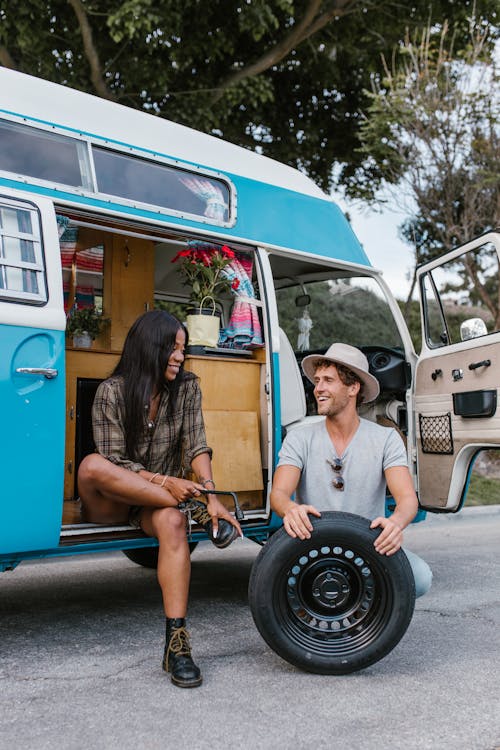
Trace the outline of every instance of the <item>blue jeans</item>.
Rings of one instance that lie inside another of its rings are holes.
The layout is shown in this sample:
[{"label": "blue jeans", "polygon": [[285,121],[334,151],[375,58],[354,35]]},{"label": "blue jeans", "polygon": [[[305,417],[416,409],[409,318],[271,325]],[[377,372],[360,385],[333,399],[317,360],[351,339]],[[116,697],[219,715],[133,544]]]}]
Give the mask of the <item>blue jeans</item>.
[{"label": "blue jeans", "polygon": [[407,549],[403,549],[409,562],[414,576],[416,593],[417,598],[428,592],[432,583],[432,572],[428,564],[421,558]]}]

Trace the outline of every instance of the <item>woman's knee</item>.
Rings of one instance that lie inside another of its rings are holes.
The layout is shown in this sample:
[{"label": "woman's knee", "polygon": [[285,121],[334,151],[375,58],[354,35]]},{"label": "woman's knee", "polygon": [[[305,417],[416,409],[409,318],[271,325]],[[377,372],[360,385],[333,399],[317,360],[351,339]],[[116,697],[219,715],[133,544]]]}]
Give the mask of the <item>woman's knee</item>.
[{"label": "woman's knee", "polygon": [[102,456],[96,453],[92,453],[84,457],[79,466],[78,471],[78,482],[85,484],[93,484],[99,481],[103,474],[107,469],[107,465],[110,462]]},{"label": "woman's knee", "polygon": [[177,508],[167,507],[168,508],[155,509],[152,514],[152,525],[155,532],[155,536],[161,541],[163,539],[184,539],[186,536],[186,520],[184,515]]}]

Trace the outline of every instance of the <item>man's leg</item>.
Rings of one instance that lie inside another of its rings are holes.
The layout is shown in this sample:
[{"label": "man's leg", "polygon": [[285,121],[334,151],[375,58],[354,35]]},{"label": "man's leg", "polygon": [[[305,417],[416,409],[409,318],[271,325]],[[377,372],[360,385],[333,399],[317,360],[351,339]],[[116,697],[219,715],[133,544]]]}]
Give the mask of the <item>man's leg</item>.
[{"label": "man's leg", "polygon": [[416,593],[417,598],[427,593],[431,587],[432,581],[432,572],[429,565],[424,560],[414,553],[405,548],[404,551],[410,564],[414,576]]}]

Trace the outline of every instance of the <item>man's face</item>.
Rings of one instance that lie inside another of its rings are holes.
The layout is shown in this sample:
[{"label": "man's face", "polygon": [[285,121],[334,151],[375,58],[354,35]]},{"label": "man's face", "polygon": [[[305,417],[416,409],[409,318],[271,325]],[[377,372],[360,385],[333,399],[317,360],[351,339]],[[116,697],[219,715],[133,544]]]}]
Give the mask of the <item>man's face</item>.
[{"label": "man's face", "polygon": [[356,396],[359,389],[359,384],[345,385],[340,378],[334,364],[317,367],[314,377],[314,393],[317,403],[318,414],[323,416],[332,417],[336,416],[345,410],[350,403],[356,402]]}]

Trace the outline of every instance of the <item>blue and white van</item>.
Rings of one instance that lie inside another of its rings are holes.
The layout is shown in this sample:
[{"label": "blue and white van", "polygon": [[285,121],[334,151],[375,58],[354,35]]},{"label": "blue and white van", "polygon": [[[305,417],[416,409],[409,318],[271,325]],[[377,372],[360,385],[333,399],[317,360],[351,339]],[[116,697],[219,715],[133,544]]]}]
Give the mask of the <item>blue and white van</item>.
[{"label": "blue and white van", "polygon": [[[189,296],[173,258],[182,249],[197,243],[228,245],[240,259],[251,284],[240,299],[230,292],[219,302],[223,329],[228,327],[237,300],[253,326],[245,339],[229,339],[214,347],[193,347],[185,365],[200,376],[209,445],[213,446],[216,486],[237,494],[245,516],[242,526],[247,537],[263,543],[280,524],[269,508],[270,482],[283,434],[316,417],[310,393],[297,365],[304,354],[325,351],[333,339],[360,346],[381,386],[381,395],[362,415],[397,428],[403,434],[422,509],[454,513],[463,505],[473,460],[480,449],[500,447],[500,411],[497,407],[500,359],[500,333],[494,320],[485,323],[473,312],[460,333],[449,326],[446,279],[465,267],[484,283],[498,284],[500,237],[492,232],[418,269],[422,305],[422,350],[417,358],[404,319],[380,272],[373,268],[340,208],[301,172],[260,155],[169,121],[0,67],[0,445],[0,569],[9,570],[25,559],[120,549],[139,555],[156,543],[133,528],[81,523],[75,479],[80,460],[93,449],[89,410],[97,384],[110,373],[118,359],[127,330],[138,314],[159,304],[182,316]],[[79,348],[65,334],[68,312],[93,306],[110,322],[88,348]],[[193,541],[203,539],[203,532],[193,529]]]}]

